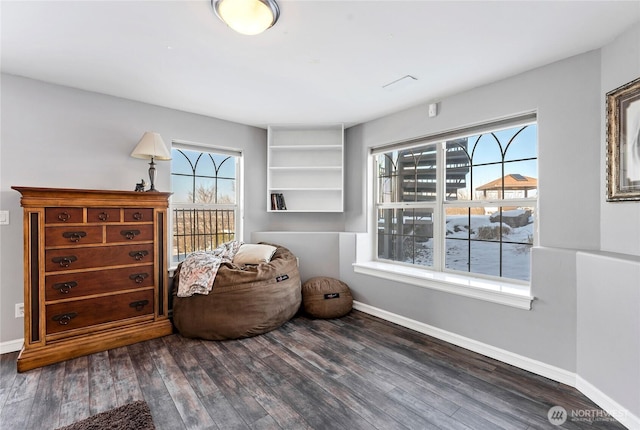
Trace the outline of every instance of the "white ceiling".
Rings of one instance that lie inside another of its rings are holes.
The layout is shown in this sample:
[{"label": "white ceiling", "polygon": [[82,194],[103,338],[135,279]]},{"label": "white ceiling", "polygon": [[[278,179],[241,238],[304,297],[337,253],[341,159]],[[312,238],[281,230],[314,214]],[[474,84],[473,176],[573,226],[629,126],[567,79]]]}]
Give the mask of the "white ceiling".
[{"label": "white ceiling", "polygon": [[[640,1],[482,1],[280,0],[281,17],[274,27],[255,37],[236,34],[216,18],[208,0],[188,1],[1,1],[1,67],[3,72],[262,127],[269,124],[343,122],[348,125],[364,122],[423,102],[432,102],[449,95],[603,46],[640,19]],[[383,89],[383,85],[410,74],[418,79],[406,88]]]}]

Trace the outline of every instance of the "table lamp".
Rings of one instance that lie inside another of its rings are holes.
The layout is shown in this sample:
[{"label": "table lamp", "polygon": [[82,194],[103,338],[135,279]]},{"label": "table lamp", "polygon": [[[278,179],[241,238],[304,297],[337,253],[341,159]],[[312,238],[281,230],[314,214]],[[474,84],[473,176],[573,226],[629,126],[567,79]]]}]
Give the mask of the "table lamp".
[{"label": "table lamp", "polygon": [[145,132],[135,148],[131,154],[133,158],[150,159],[149,168],[150,188],[147,192],[157,192],[154,185],[156,177],[155,160],[171,160],[171,155],[159,133],[153,132]]}]

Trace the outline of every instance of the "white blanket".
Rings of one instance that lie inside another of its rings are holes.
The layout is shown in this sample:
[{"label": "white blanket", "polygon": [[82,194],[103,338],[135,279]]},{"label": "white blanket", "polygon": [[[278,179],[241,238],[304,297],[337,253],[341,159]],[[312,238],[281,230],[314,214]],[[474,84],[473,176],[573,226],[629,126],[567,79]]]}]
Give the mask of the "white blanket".
[{"label": "white blanket", "polygon": [[235,255],[243,242],[235,241],[231,241],[221,245],[213,251],[199,251],[189,254],[182,264],[180,271],[177,297],[189,297],[195,294],[201,294],[206,295],[211,291],[218,269],[223,262],[232,262]]}]

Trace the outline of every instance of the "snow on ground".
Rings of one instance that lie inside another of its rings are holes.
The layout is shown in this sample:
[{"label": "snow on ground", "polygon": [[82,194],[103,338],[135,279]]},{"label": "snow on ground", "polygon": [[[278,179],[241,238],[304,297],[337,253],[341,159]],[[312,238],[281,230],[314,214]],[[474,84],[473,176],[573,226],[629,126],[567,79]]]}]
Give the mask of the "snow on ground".
[{"label": "snow on ground", "polygon": [[[498,241],[498,223],[492,223],[487,215],[472,215],[470,221],[467,215],[447,216],[446,231],[446,268],[465,272],[469,272],[469,263],[471,267],[471,272],[494,276],[500,276],[500,247]],[[503,241],[516,242],[512,244],[503,243],[503,253],[502,257],[503,277],[528,281],[530,277],[530,252],[533,235],[533,219],[529,218],[529,224],[522,227],[513,228],[503,223]],[[432,245],[431,241],[416,244],[416,264],[432,265]],[[504,211],[509,216],[523,214],[524,210]],[[469,262],[469,246],[471,246],[471,258]],[[482,239],[490,241],[476,241],[472,239]]]}]

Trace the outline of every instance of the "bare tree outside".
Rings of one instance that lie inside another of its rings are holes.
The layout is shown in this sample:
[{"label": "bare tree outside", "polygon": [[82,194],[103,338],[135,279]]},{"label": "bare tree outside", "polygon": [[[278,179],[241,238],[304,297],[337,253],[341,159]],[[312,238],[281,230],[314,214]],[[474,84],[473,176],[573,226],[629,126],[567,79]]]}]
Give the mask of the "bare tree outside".
[{"label": "bare tree outside", "polygon": [[228,164],[236,162],[236,157],[207,153],[199,153],[192,151],[174,150],[177,158],[182,157],[182,171],[172,171],[174,183],[182,185],[183,191],[179,198],[183,203],[173,205],[173,257],[180,261],[189,254],[196,251],[210,251],[222,244],[236,238],[235,214],[236,210],[235,185],[235,169],[232,169],[233,176],[229,175]]},{"label": "bare tree outside", "polygon": [[[195,203],[206,204],[234,204],[235,199],[228,194],[219,195],[216,186],[206,187],[202,185],[197,185],[195,192],[195,197],[193,192],[190,191],[188,194],[189,198]],[[232,190],[235,194],[235,181],[232,186]]]}]

